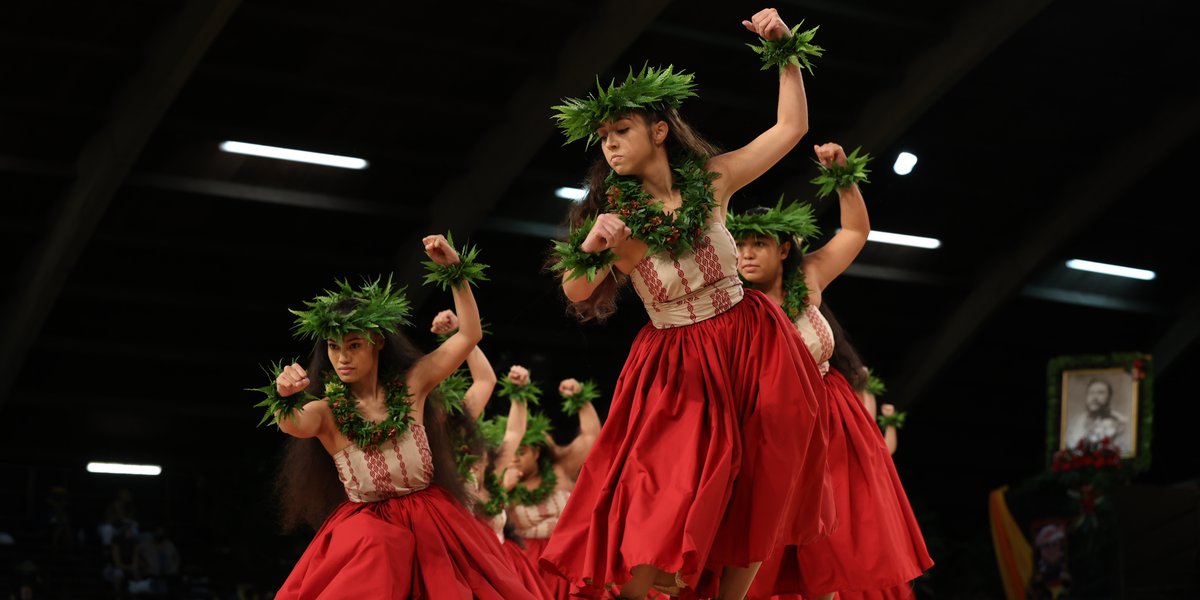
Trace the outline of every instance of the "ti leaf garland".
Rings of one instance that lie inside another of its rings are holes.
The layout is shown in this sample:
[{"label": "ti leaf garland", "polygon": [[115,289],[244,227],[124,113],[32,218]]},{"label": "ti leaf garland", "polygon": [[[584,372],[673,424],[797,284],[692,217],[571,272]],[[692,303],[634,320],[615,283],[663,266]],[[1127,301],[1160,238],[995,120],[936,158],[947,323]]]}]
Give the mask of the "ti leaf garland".
[{"label": "ti leaf garland", "polygon": [[819,186],[817,196],[823,198],[833,193],[838,189],[847,188],[858,183],[870,183],[868,175],[871,171],[865,167],[873,158],[868,154],[858,156],[861,146],[846,156],[846,166],[835,163],[827,167],[816,161],[819,167],[820,174],[810,182]]},{"label": "ti leaf garland", "polygon": [[568,415],[574,415],[585,405],[590,403],[601,396],[596,383],[591,380],[581,382],[581,388],[576,394],[562,396],[564,400],[562,407],[563,411]]},{"label": "ti leaf garland", "polygon": [[553,252],[558,260],[550,267],[554,271],[561,271],[567,274],[566,282],[584,276],[588,282],[594,281],[599,272],[613,264],[617,257],[611,249],[596,253],[583,252],[580,248],[595,222],[595,218],[588,218],[575,227],[571,229],[566,241],[556,240],[553,244]]},{"label": "ti leaf garland", "polygon": [[[256,388],[247,388],[247,391],[254,391],[262,393],[266,396],[264,400],[254,405],[257,408],[265,408],[264,414],[257,426],[270,422],[278,423],[281,418],[292,418],[295,422],[303,410],[302,406],[310,401],[318,399],[305,390],[285,397],[279,395],[276,382],[284,367],[285,362],[281,360],[271,364],[269,368],[263,369],[270,377],[270,384]],[[286,364],[291,364],[294,360]]]},{"label": "ti leaf garland", "polygon": [[[430,271],[425,276],[423,283],[438,285],[444,290],[452,288],[456,289],[465,285],[477,285],[479,281],[488,281],[485,272],[489,265],[476,262],[479,252],[477,247],[471,246],[456,249],[459,256],[459,262],[451,265],[442,265],[431,260],[421,262]],[[447,231],[446,238],[450,246],[454,248],[454,241],[451,233]]]},{"label": "ti leaf garland", "polygon": [[526,404],[538,405],[542,390],[533,382],[523,385],[514,384],[506,375],[499,378],[499,390],[496,392],[499,396],[507,398],[511,401]]},{"label": "ti leaf garland", "polygon": [[812,73],[812,64],[809,57],[819,57],[823,55],[824,49],[811,43],[819,26],[803,32],[799,31],[803,20],[790,30],[790,35],[782,37],[777,40],[768,40],[760,37],[760,45],[747,44],[755,53],[759,54],[763,63],[762,70],[766,70],[775,65],[781,71],[793,64]]}]

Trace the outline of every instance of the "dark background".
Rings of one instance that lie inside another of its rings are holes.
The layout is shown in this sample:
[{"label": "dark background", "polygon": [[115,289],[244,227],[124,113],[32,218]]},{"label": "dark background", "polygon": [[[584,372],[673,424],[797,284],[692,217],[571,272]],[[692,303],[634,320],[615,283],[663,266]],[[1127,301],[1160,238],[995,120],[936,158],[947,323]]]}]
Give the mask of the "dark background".
[{"label": "dark background", "polygon": [[[569,204],[552,192],[579,182],[593,154],[561,143],[548,107],[648,62],[696,72],[699,94],[682,112],[702,133],[728,149],[744,144],[773,123],[777,83],[743,44],[754,40],[739,24],[763,6],[745,2],[504,0],[480,4],[250,0],[137,1],[17,0],[0,6],[0,296],[0,530],[15,532],[19,544],[6,559],[35,556],[52,590],[77,598],[98,579],[95,522],[118,487],[132,489],[143,524],[170,523],[191,574],[227,595],[239,581],[274,589],[306,539],[275,535],[269,483],[283,436],[257,424],[252,387],[264,384],[261,365],[310,351],[290,338],[288,311],[340,278],[396,273],[416,304],[414,340],[431,349],[426,323],[451,300],[444,292],[418,288],[421,235],[449,230],[480,247],[492,270],[476,296],[493,333],[481,344],[498,371],[520,362],[550,392],[562,377],[593,378],[609,391],[645,313],[628,290],[619,314],[605,325],[579,325],[567,317],[555,280],[540,269]],[[1156,376],[1153,463],[1137,482],[1161,490],[1195,490],[1200,463],[1194,440],[1200,308],[1189,179],[1200,152],[1200,82],[1195,37],[1196,3],[1021,0],[906,2],[812,0],[776,4],[789,26],[804,18],[828,52],[806,80],[812,128],[795,152],[733,199],[735,211],[789,197],[813,201],[811,144],[833,140],[878,156],[865,192],[875,229],[940,238],[941,249],[923,250],[871,243],[825,295],[868,362],[889,385],[887,400],[910,412],[895,460],[938,565],[918,586],[926,597],[1000,597],[987,527],[987,493],[1038,474],[1045,466],[1046,364],[1053,356],[1131,351],[1154,354]],[[67,487],[81,545],[66,563],[43,558],[45,495],[56,484]],[[364,157],[371,167],[354,171],[227,154],[216,147],[229,139]],[[1148,283],[1066,270],[1071,257],[1153,269],[1159,276]],[[162,477],[141,479],[86,474],[89,459],[162,464]],[[1146,564],[1183,563],[1196,585],[1197,549],[1138,549]],[[920,157],[913,174],[900,178],[889,167],[902,149]],[[815,201],[824,232],[837,229],[836,200]],[[574,427],[547,401],[564,441]]]}]

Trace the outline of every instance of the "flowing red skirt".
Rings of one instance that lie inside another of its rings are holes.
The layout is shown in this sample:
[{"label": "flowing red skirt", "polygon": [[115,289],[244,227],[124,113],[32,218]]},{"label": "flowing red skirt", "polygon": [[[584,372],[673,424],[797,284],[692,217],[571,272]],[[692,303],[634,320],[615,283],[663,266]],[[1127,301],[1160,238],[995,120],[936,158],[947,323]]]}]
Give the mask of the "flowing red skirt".
[{"label": "flowing red skirt", "polygon": [[493,532],[481,523],[443,489],[433,486],[425,490],[397,498],[368,503],[343,502],[318,531],[277,594],[276,599],[384,598],[391,599],[420,598],[431,600],[473,598],[496,600],[537,600],[541,599],[526,589],[503,554]]},{"label": "flowing red skirt", "polygon": [[[528,554],[528,540],[526,540],[526,548],[522,549],[517,543],[511,540],[505,540],[502,545],[505,554],[515,572],[521,580],[524,587],[538,597],[547,600],[556,600],[567,598],[563,591],[568,591],[565,581],[560,578],[555,577],[536,567],[537,559]],[[557,590],[551,584],[558,586],[562,590]]]},{"label": "flowing red skirt", "polygon": [[748,289],[743,301],[719,316],[685,327],[658,330],[649,324],[639,332],[617,383],[607,421],[582,470],[570,498],[541,559],[541,565],[570,580],[574,594],[598,599],[610,585],[628,582],[633,566],[647,564],[678,575],[688,587],[682,597],[711,594],[717,582],[700,576],[706,566],[743,566],[765,559],[777,546],[810,542],[828,534],[829,524],[823,517],[823,504],[832,504],[826,480],[826,442],[820,417],[826,395],[818,369],[781,309],[759,292]]},{"label": "flowing red skirt", "polygon": [[839,526],[830,536],[807,546],[785,548],[763,564],[747,597],[753,600],[796,594],[814,598],[836,591],[841,598],[911,598],[913,594],[908,583],[919,576],[933,564],[884,440],[874,420],[842,374],[831,368],[825,379],[829,408],[828,467],[833,486]]},{"label": "flowing red skirt", "polygon": [[[564,579],[543,568],[538,568],[537,573],[550,593],[548,597],[557,600],[566,600],[570,597],[571,591],[569,583]],[[524,546],[523,554],[532,565],[538,565],[541,556],[549,542],[548,538],[523,538]],[[513,546],[513,542],[506,542],[506,546]]]}]

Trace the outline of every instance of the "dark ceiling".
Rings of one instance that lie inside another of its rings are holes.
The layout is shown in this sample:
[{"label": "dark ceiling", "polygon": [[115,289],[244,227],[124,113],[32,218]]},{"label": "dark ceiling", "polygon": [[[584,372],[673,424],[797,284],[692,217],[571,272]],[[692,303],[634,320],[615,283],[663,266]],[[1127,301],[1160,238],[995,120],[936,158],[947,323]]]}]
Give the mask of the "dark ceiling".
[{"label": "dark ceiling", "polygon": [[[272,451],[281,436],[259,428],[250,387],[262,384],[261,364],[308,351],[290,338],[288,312],[337,278],[396,273],[418,304],[416,341],[432,346],[423,324],[451,301],[446,293],[419,288],[420,235],[449,230],[479,246],[492,271],[476,295],[493,332],[482,345],[498,369],[522,362],[550,389],[560,377],[596,378],[609,390],[644,314],[632,292],[609,324],[580,326],[568,318],[554,279],[540,269],[568,206],[553,190],[578,183],[592,155],[578,145],[563,147],[550,119],[550,105],[643,64],[669,64],[696,73],[700,96],[684,105],[684,116],[721,146],[736,148],[772,124],[776,76],[759,68],[740,22],[761,7],[743,2],[499,0],[473,6],[410,2],[18,0],[0,7],[0,242],[3,251],[0,365],[0,446],[12,464],[69,464],[98,457],[204,467],[249,449]],[[1200,367],[1200,281],[1186,208],[1196,193],[1187,183],[1200,153],[1200,81],[1194,35],[1197,3],[1017,0],[909,2],[812,0],[777,3],[784,20],[821,26],[816,41],[828,50],[806,81],[812,129],[794,153],[733,199],[735,210],[772,202],[780,196],[813,199],[811,143],[836,141],[878,156],[866,195],[875,229],[940,238],[941,249],[923,250],[872,243],[825,295],[869,362],[890,385],[889,399],[911,412],[896,461],[916,503],[933,512],[982,514],[986,490],[1036,473],[1044,456],[1046,364],[1055,355],[1133,351],[1154,353],[1158,377],[1155,461],[1147,477],[1164,484],[1198,475],[1200,462],[1189,437],[1199,415],[1187,374]],[[370,168],[354,171],[227,154],[217,148],[228,139],[364,157]],[[1062,265],[1074,257],[1155,270],[1159,277],[1148,283],[1070,271]],[[889,165],[901,149],[920,157],[911,176],[895,176]],[[824,231],[837,229],[836,201],[816,202]]]}]

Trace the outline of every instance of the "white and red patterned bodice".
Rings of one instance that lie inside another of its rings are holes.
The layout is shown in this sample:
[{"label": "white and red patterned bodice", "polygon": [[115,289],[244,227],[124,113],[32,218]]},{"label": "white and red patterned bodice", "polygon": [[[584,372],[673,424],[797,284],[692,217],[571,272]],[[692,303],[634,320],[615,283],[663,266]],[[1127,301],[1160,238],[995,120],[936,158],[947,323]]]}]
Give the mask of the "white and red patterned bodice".
[{"label": "white and red patterned bodice", "polygon": [[569,498],[570,492],[565,490],[556,490],[542,502],[536,505],[513,505],[508,508],[509,514],[508,518],[512,520],[516,533],[524,538],[535,539],[544,539],[550,537]]},{"label": "white and red patterned bodice", "polygon": [[507,511],[501,511],[488,519],[487,523],[497,537],[500,543],[504,543],[505,539],[504,532],[505,525],[507,524]]},{"label": "white and red patterned bodice", "polygon": [[806,305],[805,310],[794,322],[795,327],[817,364],[822,375],[827,374],[830,368],[829,361],[833,355],[835,346],[832,330],[828,322],[817,307]]},{"label": "white and red patterned bodice", "polygon": [[742,283],[737,274],[737,254],[735,241],[722,222],[713,220],[709,224],[691,255],[675,256],[667,251],[646,255],[630,275],[635,289],[642,300],[653,325],[660,329],[689,325],[711,318],[728,310],[738,303],[743,297]]},{"label": "white and red patterned bodice", "polygon": [[333,457],[338,475],[344,486],[349,500],[356,502],[376,502],[389,498],[402,496],[425,489],[432,480],[434,470],[431,451],[423,426],[413,423],[405,433],[368,449],[352,444],[337,452]]}]

